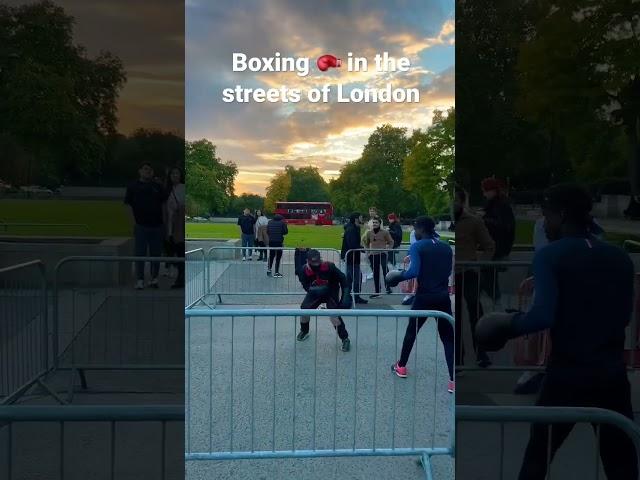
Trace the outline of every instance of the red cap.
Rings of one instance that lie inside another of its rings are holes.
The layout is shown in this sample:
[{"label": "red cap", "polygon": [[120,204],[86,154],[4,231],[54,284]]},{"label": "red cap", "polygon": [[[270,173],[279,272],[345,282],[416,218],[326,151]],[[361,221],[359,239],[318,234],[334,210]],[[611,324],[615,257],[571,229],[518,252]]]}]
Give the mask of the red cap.
[{"label": "red cap", "polygon": [[481,181],[481,186],[482,190],[487,191],[496,190],[500,190],[503,186],[502,182],[498,179],[491,177],[487,178],[486,178]]},{"label": "red cap", "polygon": [[395,213],[390,213],[387,218],[388,218],[389,221],[393,220],[397,220],[397,215],[396,217]]}]

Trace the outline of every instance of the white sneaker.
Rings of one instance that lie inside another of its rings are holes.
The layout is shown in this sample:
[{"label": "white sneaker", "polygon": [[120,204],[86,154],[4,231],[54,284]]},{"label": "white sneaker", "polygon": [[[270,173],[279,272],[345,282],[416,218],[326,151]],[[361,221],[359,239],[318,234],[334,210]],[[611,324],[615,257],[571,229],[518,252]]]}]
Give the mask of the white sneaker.
[{"label": "white sneaker", "polygon": [[366,276],[366,281],[374,279],[373,278],[373,273],[368,273]]},{"label": "white sneaker", "polygon": [[242,257],[242,260],[243,262],[247,260],[246,257]]},{"label": "white sneaker", "polygon": [[143,290],[144,288],[144,284],[143,280],[137,280],[135,285],[135,289],[138,290]]}]

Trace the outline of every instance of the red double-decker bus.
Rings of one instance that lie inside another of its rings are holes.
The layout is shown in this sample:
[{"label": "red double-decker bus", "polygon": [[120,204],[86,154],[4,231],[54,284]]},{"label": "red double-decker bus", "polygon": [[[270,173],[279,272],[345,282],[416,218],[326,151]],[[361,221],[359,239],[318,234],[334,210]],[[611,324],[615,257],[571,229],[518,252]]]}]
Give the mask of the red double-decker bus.
[{"label": "red double-decker bus", "polygon": [[282,215],[288,224],[311,225],[333,225],[333,208],[331,203],[327,202],[277,202],[275,212],[273,213]]}]

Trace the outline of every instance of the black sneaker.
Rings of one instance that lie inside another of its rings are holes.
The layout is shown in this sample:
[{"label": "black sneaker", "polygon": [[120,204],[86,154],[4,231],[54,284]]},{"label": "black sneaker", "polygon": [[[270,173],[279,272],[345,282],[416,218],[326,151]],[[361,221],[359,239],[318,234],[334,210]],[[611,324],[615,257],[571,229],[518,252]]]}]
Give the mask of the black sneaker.
[{"label": "black sneaker", "polygon": [[267,276],[270,277],[272,276],[272,274],[271,270],[267,270]]},{"label": "black sneaker", "polygon": [[391,288],[387,288],[386,291],[387,294],[392,294],[392,292]]},{"label": "black sneaker", "polygon": [[309,336],[309,332],[306,332],[300,331],[297,336],[296,338],[298,341],[302,341],[306,340]]},{"label": "black sneaker", "polygon": [[492,363],[488,355],[484,352],[480,352],[477,356],[477,365],[481,368],[486,368],[492,365]]},{"label": "black sneaker", "polygon": [[350,340],[351,339],[347,338],[343,340],[342,341],[342,345],[341,350],[344,352],[348,352],[350,349]]}]

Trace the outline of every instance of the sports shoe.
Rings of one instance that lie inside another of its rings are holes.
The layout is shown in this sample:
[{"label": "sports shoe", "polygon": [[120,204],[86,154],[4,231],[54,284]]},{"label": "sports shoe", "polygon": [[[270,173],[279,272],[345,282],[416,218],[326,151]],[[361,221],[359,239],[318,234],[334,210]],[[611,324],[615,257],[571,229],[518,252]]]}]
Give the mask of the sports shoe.
[{"label": "sports shoe", "polygon": [[159,286],[158,280],[157,278],[153,278],[149,283],[149,287],[152,288],[157,289]]},{"label": "sports shoe", "polygon": [[134,288],[137,290],[143,290],[144,288],[144,284],[143,280],[137,280]]},{"label": "sports shoe", "polygon": [[455,392],[455,381],[451,380],[448,381],[448,386],[447,391],[452,394]]},{"label": "sports shoe", "polygon": [[247,260],[246,257],[242,257],[242,260],[243,262]]},{"label": "sports shoe", "polygon": [[387,294],[392,294],[392,292],[391,288],[387,288],[386,291]]},{"label": "sports shoe", "polygon": [[275,278],[282,278],[283,276],[284,275],[278,272],[277,272],[272,276]]},{"label": "sports shoe", "polygon": [[374,295],[370,295],[369,298],[372,299],[378,298],[381,297],[381,294],[372,294]]},{"label": "sports shoe", "polygon": [[492,363],[489,357],[486,352],[479,352],[477,356],[477,365],[481,368],[486,368],[492,365]]},{"label": "sports shoe", "polygon": [[298,341],[302,341],[306,340],[309,336],[309,332],[306,332],[300,331],[297,336],[296,338]]},{"label": "sports shoe", "polygon": [[271,270],[267,270],[267,276],[270,277],[272,276],[272,272]]},{"label": "sports shoe", "polygon": [[343,340],[342,341],[342,345],[341,350],[344,352],[348,352],[350,349],[350,340],[351,339],[347,338]]},{"label": "sports shoe", "polygon": [[397,363],[392,366],[392,369],[398,377],[403,378],[407,378],[408,374],[406,366],[404,367],[400,367]]}]

